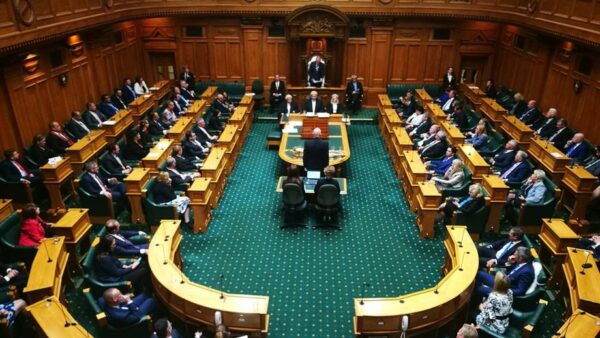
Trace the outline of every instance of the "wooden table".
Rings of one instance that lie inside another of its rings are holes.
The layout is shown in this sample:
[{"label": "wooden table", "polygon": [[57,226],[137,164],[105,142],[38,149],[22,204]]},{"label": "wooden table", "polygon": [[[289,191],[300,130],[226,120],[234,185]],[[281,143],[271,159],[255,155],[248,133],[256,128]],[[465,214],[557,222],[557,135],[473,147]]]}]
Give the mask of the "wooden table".
[{"label": "wooden table", "polygon": [[243,107],[247,107],[248,110],[251,111],[253,110],[255,104],[254,99],[254,95],[249,95],[249,93],[246,93],[242,98],[239,103],[238,105]]},{"label": "wooden table", "polygon": [[447,121],[447,116],[438,104],[431,102],[426,104],[424,109],[429,112],[430,117],[434,123],[440,123],[443,121]]},{"label": "wooden table", "polygon": [[185,115],[190,116],[196,120],[204,115],[207,107],[207,100],[203,99],[198,99],[193,102],[188,108]]},{"label": "wooden table", "polygon": [[579,219],[585,219],[587,207],[592,197],[592,193],[596,186],[597,182],[597,178],[586,170],[584,167],[576,166],[565,166],[565,173],[562,180],[562,185],[563,187],[559,206],[567,209],[570,213],[569,218],[574,220]]},{"label": "wooden table", "polygon": [[179,118],[179,120],[172,125],[167,132],[166,138],[173,140],[173,145],[180,145],[182,140],[187,132],[194,126],[195,120],[193,117],[183,116]]},{"label": "wooden table", "polygon": [[490,171],[490,166],[483,158],[473,146],[469,144],[462,144],[457,147],[459,157],[463,160],[465,166],[468,167],[472,174],[472,179],[474,183],[481,183],[483,176],[488,174]]},{"label": "wooden table", "polygon": [[290,85],[286,87],[287,93],[288,94],[292,95],[294,100],[298,105],[301,110],[304,105],[304,101],[309,97],[311,91],[317,91],[319,98],[323,101],[323,105],[324,104],[328,103],[330,99],[332,94],[338,94],[341,102],[345,96],[345,92],[346,86],[332,87],[331,86],[318,88],[314,87],[298,86],[294,86]]},{"label": "wooden table", "polygon": [[14,210],[11,199],[0,199],[0,222],[1,222],[6,218],[11,215],[14,211]]},{"label": "wooden table", "polygon": [[427,180],[427,170],[417,151],[412,150],[408,151],[403,151],[404,157],[401,158],[402,176],[402,186],[411,211],[415,211],[417,206],[416,196],[418,189],[418,183],[423,182]]},{"label": "wooden table", "polygon": [[133,101],[127,106],[131,111],[134,122],[137,123],[142,119],[145,114],[152,110],[153,106],[154,108],[155,101],[152,94],[139,95],[134,101]]},{"label": "wooden table", "polygon": [[[64,199],[75,193],[75,190],[73,182],[73,175],[74,173],[71,167],[69,157],[67,157],[62,159],[54,165],[46,164],[40,168],[40,170],[44,179],[44,184],[49,192],[50,202],[50,209],[64,209],[65,207]],[[63,197],[63,193],[61,189],[63,185],[67,187],[68,191],[67,195]]]},{"label": "wooden table", "polygon": [[488,196],[485,201],[489,203],[489,214],[485,230],[487,232],[499,232],[499,222],[500,216],[504,208],[510,187],[497,175],[483,175],[482,182],[481,182],[483,189],[487,192]]},{"label": "wooden table", "polygon": [[227,164],[226,153],[226,149],[217,147],[212,147],[201,168],[202,176],[211,179],[210,188],[212,192],[210,204],[212,208],[216,207],[222,195],[226,182],[226,178],[225,169]]},{"label": "wooden table", "polygon": [[600,334],[600,317],[591,314],[579,309],[577,309],[564,323],[558,331],[553,337],[562,338],[573,338],[594,337],[598,337]]},{"label": "wooden table", "polygon": [[401,165],[402,157],[404,157],[404,151],[410,151],[413,147],[413,143],[406,130],[404,127],[395,126],[392,128],[393,132],[391,137],[393,146],[392,150],[390,153],[393,164],[397,175],[400,179],[402,169]]},{"label": "wooden table", "polygon": [[460,130],[460,129],[448,121],[439,121],[440,130],[445,132],[447,140],[451,145],[457,146],[464,143],[466,137],[464,135]]},{"label": "wooden table", "polygon": [[155,297],[163,303],[170,314],[188,323],[199,323],[214,327],[215,311],[221,311],[223,323],[231,331],[237,333],[247,333],[253,336],[267,337],[268,333],[269,319],[268,309],[269,297],[228,293],[223,290],[218,290],[193,282],[186,277],[181,269],[183,264],[179,251],[182,238],[180,227],[180,221],[170,220],[163,220],[152,239],[148,253],[148,260]]},{"label": "wooden table", "polygon": [[396,297],[370,298],[354,298],[355,317],[353,321],[355,337],[362,337],[376,335],[387,335],[396,337],[401,331],[402,316],[408,316],[409,321],[408,336],[433,337],[438,336],[437,330],[452,320],[463,322],[468,310],[468,306],[475,283],[475,278],[478,268],[478,257],[476,247],[472,239],[468,236],[466,226],[446,226],[447,236],[444,243],[446,249],[445,260],[442,272],[444,276],[438,284],[431,288]]},{"label": "wooden table", "polygon": [[50,296],[55,296],[62,299],[63,278],[68,278],[64,275],[69,258],[69,254],[65,248],[65,237],[56,237],[54,238],[47,238],[41,241],[34,259],[32,263],[26,287],[23,290],[26,296],[28,304],[32,304]]},{"label": "wooden table", "polygon": [[418,183],[418,188],[416,192],[417,208],[417,215],[415,219],[415,223],[419,230],[419,234],[421,238],[426,238],[433,239],[434,235],[434,226],[436,217],[439,211],[439,206],[442,194],[437,189],[434,183],[429,181]]},{"label": "wooden table", "polygon": [[89,134],[80,139],[75,143],[66,149],[66,155],[70,158],[72,167],[76,175],[82,174],[85,163],[98,157],[107,145],[107,142],[105,138],[105,130],[92,130]]},{"label": "wooden table", "polygon": [[531,138],[528,152],[532,159],[540,165],[545,172],[549,173],[550,178],[555,184],[560,185],[563,176],[565,172],[565,168],[570,162],[572,160],[548,141],[536,138]]},{"label": "wooden table", "polygon": [[393,105],[390,100],[388,95],[386,94],[378,94],[378,107],[379,111],[383,111],[386,109],[390,109],[394,106]]},{"label": "wooden table", "polygon": [[419,89],[417,89],[415,90],[416,94],[416,98],[419,103],[424,107],[428,104],[433,102],[433,100],[426,90],[423,88]]},{"label": "wooden table", "polygon": [[210,86],[199,96],[203,99],[207,101],[212,101],[215,96],[216,96],[218,91],[218,87],[216,86]]},{"label": "wooden table", "polygon": [[385,109],[382,116],[381,123],[381,131],[385,145],[390,153],[393,152],[393,145],[392,140],[394,132],[393,127],[400,127],[403,125],[400,118],[394,109]]},{"label": "wooden table", "polygon": [[238,130],[236,125],[231,124],[227,124],[225,128],[219,137],[218,142],[213,146],[223,148],[226,150],[225,155],[227,162],[226,174],[228,175],[232,170],[240,151],[242,142],[240,141],[240,137],[241,133]]},{"label": "wooden table", "polygon": [[526,125],[516,117],[512,115],[504,115],[502,123],[501,128],[510,138],[514,139],[518,142],[519,146],[522,150],[528,150],[530,141],[533,137],[534,131]]},{"label": "wooden table", "polygon": [[144,187],[151,177],[151,168],[133,168],[130,173],[123,181],[126,186],[126,194],[128,198],[131,209],[131,216],[132,222],[137,223],[146,224],[146,223],[141,201]]},{"label": "wooden table", "polygon": [[159,80],[158,82],[154,83],[154,85],[150,88],[149,88],[153,95],[153,99],[157,105],[171,90],[172,80]]},{"label": "wooden table", "polygon": [[88,209],[70,208],[59,220],[52,225],[52,229],[55,231],[55,235],[64,237],[67,250],[69,253],[70,259],[69,261],[71,270],[81,275],[82,271],[78,259],[78,246],[81,246],[81,252],[86,252],[90,245],[89,233],[90,233],[92,226],[88,213]]},{"label": "wooden table", "polygon": [[[83,338],[93,337],[82,325],[77,322],[57,297],[52,296],[41,300],[26,307],[26,311],[31,315],[41,335],[51,338],[56,337]],[[65,321],[71,325],[65,326]]]},{"label": "wooden table", "polygon": [[460,90],[463,94],[472,104],[475,111],[479,110],[482,103],[482,99],[487,95],[480,88],[472,83],[461,83],[459,87]]},{"label": "wooden table", "polygon": [[161,164],[171,155],[173,146],[174,146],[174,141],[170,139],[160,139],[158,143],[152,148],[150,150],[147,156],[142,159],[143,167],[151,169],[151,175],[158,175]]},{"label": "wooden table", "polygon": [[108,143],[112,143],[118,141],[123,135],[123,133],[131,127],[133,123],[133,118],[129,110],[119,110],[116,114],[106,121],[102,123],[102,128],[105,132],[105,137]]},{"label": "wooden table", "polygon": [[542,227],[539,236],[542,243],[540,250],[540,259],[546,270],[551,271],[551,277],[547,284],[551,286],[557,286],[560,280],[565,277],[562,274],[562,265],[567,254],[567,247],[576,247],[580,236],[575,233],[562,219],[553,219],[542,219]]},{"label": "wooden table", "polygon": [[483,114],[493,125],[494,129],[498,129],[502,123],[503,117],[507,114],[507,110],[500,105],[493,99],[485,97],[481,99],[481,105],[479,109]]},{"label": "wooden table", "polygon": [[[568,306],[565,308],[568,314],[576,313],[577,309],[593,313],[600,313],[600,282],[600,273],[597,266],[594,262],[594,258],[587,255],[592,256],[592,252],[580,249],[575,249],[570,246],[567,250],[567,256],[562,266],[562,270],[564,277],[559,295],[564,299],[567,299]],[[591,267],[586,269],[582,269],[582,264],[586,261],[591,263]]]},{"label": "wooden table", "polygon": [[248,107],[238,106],[228,120],[228,124],[236,125],[240,133],[242,139],[245,140],[246,137],[251,127],[251,119],[248,113]]},{"label": "wooden table", "polygon": [[194,234],[199,232],[206,233],[209,223],[212,218],[212,215],[210,203],[212,195],[212,191],[210,188],[211,178],[205,177],[201,177],[195,179],[187,191],[187,194],[191,201],[190,204],[194,214],[194,221],[193,230]]}]

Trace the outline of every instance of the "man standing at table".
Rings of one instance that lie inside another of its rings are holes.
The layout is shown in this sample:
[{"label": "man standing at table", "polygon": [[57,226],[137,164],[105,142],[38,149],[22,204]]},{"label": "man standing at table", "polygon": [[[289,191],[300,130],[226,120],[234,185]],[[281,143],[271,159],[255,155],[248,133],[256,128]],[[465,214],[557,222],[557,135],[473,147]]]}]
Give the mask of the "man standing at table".
[{"label": "man standing at table", "polygon": [[305,141],[304,145],[303,158],[303,164],[306,171],[318,171],[322,173],[324,168],[328,166],[329,162],[329,144],[327,140],[321,140],[321,132],[320,128],[315,128],[312,133],[314,137],[310,140]]},{"label": "man standing at table", "polygon": [[308,87],[315,87],[319,88],[325,86],[325,63],[321,60],[321,56],[317,55],[314,61],[309,64],[308,73]]},{"label": "man standing at table", "polygon": [[280,79],[280,75],[276,74],[273,81],[271,82],[270,89],[270,108],[271,112],[278,110],[285,96],[286,91],[285,82]]}]

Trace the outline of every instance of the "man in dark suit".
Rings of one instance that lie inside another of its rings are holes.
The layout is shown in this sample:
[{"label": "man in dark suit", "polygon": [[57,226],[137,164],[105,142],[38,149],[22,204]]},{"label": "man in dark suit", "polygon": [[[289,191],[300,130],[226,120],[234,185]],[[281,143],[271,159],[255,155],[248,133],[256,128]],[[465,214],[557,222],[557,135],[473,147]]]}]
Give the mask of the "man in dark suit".
[{"label": "man in dark suit", "polygon": [[123,86],[121,90],[122,92],[122,98],[124,102],[128,105],[129,104],[137,98],[137,94],[135,92],[133,88],[132,83],[130,78],[125,78]]},{"label": "man in dark suit", "polygon": [[94,161],[90,161],[85,164],[85,173],[81,176],[80,187],[91,195],[102,195],[109,199],[111,199],[116,202],[123,202],[125,195],[125,186],[115,178],[107,179],[99,175],[99,165]]},{"label": "man in dark suit", "polygon": [[362,102],[363,96],[363,88],[362,83],[357,80],[357,75],[352,75],[350,80],[347,84],[345,92],[346,94],[346,104],[350,112],[353,113],[361,109]]},{"label": "man in dark suit", "polygon": [[505,149],[496,154],[490,161],[492,165],[496,168],[500,170],[504,170],[514,162],[515,156],[517,151],[518,145],[517,141],[511,138],[505,145]]},{"label": "man in dark suit", "polygon": [[525,111],[519,118],[523,123],[531,127],[541,116],[541,112],[537,109],[537,102],[534,100],[530,100],[528,103],[527,108]]},{"label": "man in dark suit", "polygon": [[600,259],[600,234],[596,234],[588,238],[581,238],[578,243],[578,247],[582,249],[589,250],[593,252],[593,257],[596,259]]},{"label": "man in dark suit", "polygon": [[183,143],[183,149],[185,157],[194,157],[200,159],[204,158],[209,151],[209,148],[204,146],[198,141],[195,133],[191,131],[188,131],[185,136],[185,139]]},{"label": "man in dark suit", "polygon": [[477,250],[479,258],[479,264],[482,269],[484,267],[489,269],[495,266],[499,266],[504,267],[508,259],[519,246],[523,245],[523,239],[524,233],[522,229],[518,227],[512,227],[508,233],[508,237],[494,242],[486,246],[478,246]]},{"label": "man in dark suit", "polygon": [[456,150],[453,146],[449,146],[446,151],[445,157],[440,160],[436,160],[428,161],[424,163],[428,170],[428,175],[443,176],[450,167],[452,163],[456,158],[455,156]]},{"label": "man in dark suit", "polygon": [[554,108],[550,108],[546,113],[544,118],[538,120],[533,126],[534,132],[535,130],[535,135],[539,136],[544,139],[546,139],[554,134],[557,130],[557,110]]},{"label": "man in dark suit", "polygon": [[417,107],[416,101],[414,97],[414,94],[412,90],[408,90],[410,91],[407,91],[405,97],[400,98],[399,105],[398,103],[397,111],[400,116],[405,119],[411,116],[415,111]]},{"label": "man in dark suit", "polygon": [[4,264],[0,263],[0,287],[4,288],[10,285],[16,286],[19,293],[23,293],[23,289],[26,285],[28,280],[28,274],[26,270],[22,272],[18,270],[10,268],[7,268]]},{"label": "man in dark suit", "polygon": [[315,113],[322,112],[324,111],[324,107],[321,100],[318,98],[318,94],[315,90],[310,92],[310,97],[309,99],[305,101],[303,111],[306,113]]},{"label": "man in dark suit", "polygon": [[83,121],[89,129],[93,130],[102,128],[102,124],[107,118],[102,113],[98,112],[95,103],[89,101],[86,105],[86,111],[82,115]]},{"label": "man in dark suit", "polygon": [[450,89],[455,89],[457,84],[457,81],[455,76],[454,75],[453,71],[453,67],[449,67],[446,74],[445,75],[444,73],[442,86],[444,91]]},{"label": "man in dark suit", "polygon": [[107,233],[112,235],[115,240],[115,245],[114,253],[118,256],[137,256],[146,254],[148,249],[147,234],[142,231],[120,230],[120,223],[115,219],[110,219],[106,221],[105,226]]},{"label": "man in dark suit", "polygon": [[300,111],[297,104],[293,101],[293,99],[292,95],[288,94],[285,97],[285,101],[280,105],[278,113],[278,120],[281,120],[281,116],[284,115],[288,115],[294,113],[299,113]]},{"label": "man in dark suit", "polygon": [[209,133],[206,129],[206,123],[203,118],[199,118],[196,124],[192,129],[192,130],[196,135],[197,140],[205,147],[211,147],[213,143],[217,143],[218,137]]},{"label": "man in dark suit", "polygon": [[104,93],[101,97],[101,102],[98,106],[98,110],[104,115],[108,118],[109,118],[115,115],[119,110],[119,108],[115,106],[111,100],[110,96]]},{"label": "man in dark suit", "polygon": [[109,172],[111,176],[120,175],[129,175],[133,169],[131,167],[124,164],[122,159],[120,155],[120,149],[119,145],[115,143],[112,143],[107,146],[107,156],[103,159],[101,164],[104,169]]},{"label": "man in dark suit", "polygon": [[588,144],[584,142],[585,138],[584,133],[576,133],[571,140],[566,143],[565,148],[565,155],[571,158],[571,165],[582,164],[589,155],[590,150]]},{"label": "man in dark suit", "polygon": [[567,142],[571,139],[573,135],[572,131],[568,127],[568,122],[564,118],[558,119],[556,127],[557,131],[546,139],[558,149],[563,150]]},{"label": "man in dark suit", "polygon": [[221,115],[225,117],[229,117],[234,111],[234,106],[230,105],[225,102],[225,98],[223,94],[219,93],[213,102],[211,107],[216,110],[220,111]]},{"label": "man in dark suit", "polygon": [[456,91],[451,89],[448,93],[448,98],[441,107],[441,108],[446,114],[450,114],[454,112],[454,104],[456,100]]},{"label": "man in dark suit", "polygon": [[318,171],[322,173],[324,168],[328,166],[329,162],[329,144],[327,140],[321,140],[321,132],[320,128],[315,128],[313,131],[313,138],[304,142],[303,161],[303,165],[306,171]]},{"label": "man in dark suit", "polygon": [[123,97],[122,90],[118,88],[115,88],[113,94],[111,97],[111,101],[114,106],[118,109],[120,110],[127,109],[127,105],[124,100]]},{"label": "man in dark suit", "polygon": [[166,163],[166,168],[169,175],[172,181],[172,185],[176,191],[185,187],[186,184],[191,184],[196,177],[200,177],[200,173],[196,172],[190,173],[183,173],[178,170],[176,166],[176,160],[172,157],[168,157]]},{"label": "man in dark suit", "polygon": [[[510,282],[510,288],[512,291],[514,297],[524,296],[534,281],[535,273],[532,263],[532,256],[529,248],[519,245],[511,256],[509,256],[505,264]],[[492,290],[494,283],[494,275],[489,274],[487,271],[478,271],[476,278],[476,292],[479,297],[488,295]]]},{"label": "man in dark suit", "polygon": [[413,138],[417,137],[422,134],[427,132],[429,130],[433,123],[431,119],[428,111],[423,112],[424,116],[419,124],[416,125],[409,134],[410,137]]},{"label": "man in dark suit", "polygon": [[276,74],[273,81],[271,82],[270,89],[270,108],[271,112],[276,111],[280,106],[286,94],[286,87],[284,81],[280,80],[280,75]]},{"label": "man in dark suit", "polygon": [[527,153],[523,151],[517,151],[514,162],[511,165],[496,173],[502,179],[506,182],[521,182],[526,179],[529,174],[529,169],[526,160],[528,157]]},{"label": "man in dark suit", "polygon": [[37,170],[29,170],[24,167],[20,162],[20,154],[16,150],[12,149],[7,149],[4,153],[5,160],[0,163],[0,175],[4,179],[9,182],[21,182],[39,186],[43,185],[42,184],[42,178]]},{"label": "man in dark suit", "polygon": [[47,145],[53,151],[58,154],[64,154],[68,147],[74,144],[73,140],[70,139],[66,134],[62,132],[62,128],[58,122],[52,121],[49,125],[49,132],[46,137]]},{"label": "man in dark suit", "polygon": [[509,112],[507,113],[510,115],[515,115],[518,119],[527,109],[527,105],[525,101],[525,99],[521,93],[517,93],[513,95],[514,101],[514,103]]},{"label": "man in dark suit", "polygon": [[325,64],[319,55],[317,55],[314,61],[309,64],[308,71],[308,87],[315,87],[319,88],[325,85]]},{"label": "man in dark suit", "polygon": [[172,155],[176,162],[176,169],[180,172],[188,172],[197,171],[201,167],[201,163],[196,163],[193,158],[183,156],[183,148],[179,145],[174,145]]},{"label": "man in dark suit", "polygon": [[181,94],[186,100],[191,101],[195,100],[195,93],[194,89],[190,87],[189,83],[185,81],[180,81],[180,86],[179,86]]},{"label": "man in dark suit", "polygon": [[164,126],[160,121],[160,116],[157,112],[153,112],[155,113],[152,113],[151,118],[149,122],[149,133],[154,136],[165,136],[168,130],[168,127]]},{"label": "man in dark suit", "polygon": [[189,85],[191,88],[195,88],[195,77],[193,73],[190,70],[188,66],[189,65],[185,65],[183,70],[179,77],[179,80],[182,81],[182,80],[189,84]]},{"label": "man in dark suit", "polygon": [[438,131],[435,136],[434,140],[425,146],[419,148],[421,159],[426,160],[433,158],[437,158],[443,156],[448,146],[446,139],[446,133],[442,131]]},{"label": "man in dark suit", "polygon": [[125,327],[137,323],[144,317],[152,314],[157,311],[158,306],[154,299],[141,294],[132,298],[128,295],[123,295],[117,288],[110,288],[103,292],[103,309],[106,314],[108,323],[116,327]]},{"label": "man in dark suit", "polygon": [[585,165],[585,169],[593,175],[599,178],[600,178],[600,146],[596,146],[595,153],[594,157],[587,163]]},{"label": "man in dark suit", "polygon": [[89,134],[90,130],[83,121],[82,118],[81,113],[77,111],[71,112],[71,119],[67,122],[66,126],[66,130],[78,140]]}]

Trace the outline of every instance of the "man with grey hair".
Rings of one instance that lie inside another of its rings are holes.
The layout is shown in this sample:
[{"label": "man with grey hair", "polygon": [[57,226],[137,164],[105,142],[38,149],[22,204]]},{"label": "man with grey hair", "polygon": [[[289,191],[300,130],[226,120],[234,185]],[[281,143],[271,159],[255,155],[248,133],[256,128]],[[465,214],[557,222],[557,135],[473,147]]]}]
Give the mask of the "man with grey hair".
[{"label": "man with grey hair", "polygon": [[572,138],[565,146],[564,150],[566,155],[571,158],[571,165],[575,165],[580,164],[584,162],[588,155],[590,150],[588,144],[584,142],[585,138],[584,133],[576,133]]},{"label": "man with grey hair", "polygon": [[546,176],[544,170],[536,169],[529,178],[522,186],[519,194],[513,193],[509,193],[507,199],[507,204],[511,204],[516,207],[520,206],[520,204],[525,203],[532,205],[540,204],[543,202],[546,188],[543,182]]},{"label": "man with grey hair", "polygon": [[166,159],[166,168],[170,178],[171,178],[173,187],[182,187],[186,184],[191,184],[196,177],[200,177],[200,173],[196,172],[188,173],[183,173],[176,169],[176,159],[170,156]]},{"label": "man with grey hair", "polygon": [[446,133],[442,131],[438,131],[435,136],[434,140],[425,146],[420,149],[420,155],[423,160],[434,158],[438,158],[443,156],[448,146],[446,139]]},{"label": "man with grey hair", "polygon": [[535,131],[535,135],[536,135],[542,138],[547,138],[553,135],[557,130],[557,108],[549,108],[545,114],[545,118],[541,119],[532,126]]},{"label": "man with grey hair", "polygon": [[456,337],[457,338],[478,338],[478,332],[476,328],[473,324],[464,324],[458,331]]},{"label": "man with grey hair", "polygon": [[[506,272],[510,281],[510,289],[515,297],[525,295],[527,291],[534,281],[535,274],[533,266],[531,262],[532,258],[531,252],[529,248],[522,246],[518,246],[515,251],[508,259],[506,264],[507,268]],[[486,271],[478,271],[476,278],[476,296],[483,297],[488,296],[492,290],[494,283],[494,276]]]},{"label": "man with grey hair", "polygon": [[315,128],[313,131],[313,139],[304,141],[303,161],[303,165],[306,171],[318,171],[322,173],[324,168],[329,165],[329,144],[327,140],[321,140],[321,132],[320,128]]},{"label": "man with grey hair", "polygon": [[318,94],[317,91],[312,91],[311,90],[309,99],[306,100],[304,104],[303,111],[306,113],[315,113],[322,112],[324,111],[324,107],[322,101],[318,98]]},{"label": "man with grey hair", "polygon": [[480,267],[490,269],[495,266],[506,267],[507,260],[523,242],[524,232],[520,227],[514,227],[510,229],[507,237],[503,238],[485,246],[478,246],[477,250],[479,258],[479,263]]},{"label": "man with grey hair", "polygon": [[99,167],[96,161],[90,161],[85,164],[85,173],[81,176],[80,187],[88,193],[94,196],[102,195],[109,199],[111,199],[116,202],[122,202],[124,199],[126,190],[124,184],[120,182],[115,178],[108,179],[99,175]]},{"label": "man with grey hair", "polygon": [[435,140],[435,136],[440,129],[439,125],[435,124],[434,124],[429,127],[428,132],[420,134],[419,137],[422,138],[418,141],[416,143],[417,148],[423,147],[425,146],[434,140]]},{"label": "man with grey hair", "polygon": [[513,164],[496,173],[502,179],[506,182],[522,182],[529,174],[529,169],[526,160],[528,157],[527,153],[519,150],[516,154]]},{"label": "man with grey hair", "polygon": [[505,149],[501,151],[493,157],[490,161],[491,165],[495,167],[496,169],[500,170],[504,170],[513,163],[518,149],[518,144],[516,140],[512,139],[505,144]]}]

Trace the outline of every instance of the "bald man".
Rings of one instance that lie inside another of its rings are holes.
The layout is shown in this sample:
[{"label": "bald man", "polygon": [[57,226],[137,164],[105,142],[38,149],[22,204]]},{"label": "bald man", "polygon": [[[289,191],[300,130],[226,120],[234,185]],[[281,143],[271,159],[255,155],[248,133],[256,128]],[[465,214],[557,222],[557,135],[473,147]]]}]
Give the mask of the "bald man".
[{"label": "bald man", "polygon": [[313,130],[313,139],[305,141],[304,145],[303,160],[303,164],[306,171],[318,171],[323,174],[323,169],[329,165],[329,144],[327,140],[321,140],[321,131],[318,127]]},{"label": "bald man", "polygon": [[571,161],[571,165],[577,165],[582,164],[589,155],[590,150],[588,144],[584,142],[585,138],[584,133],[576,133],[572,138],[565,146],[565,154],[572,159]]},{"label": "bald man", "polygon": [[108,288],[103,294],[104,305],[103,309],[107,316],[107,321],[112,325],[118,327],[125,327],[137,323],[141,318],[154,312],[157,310],[157,305],[154,299],[141,294],[132,298],[127,295],[123,295],[117,288]]}]

